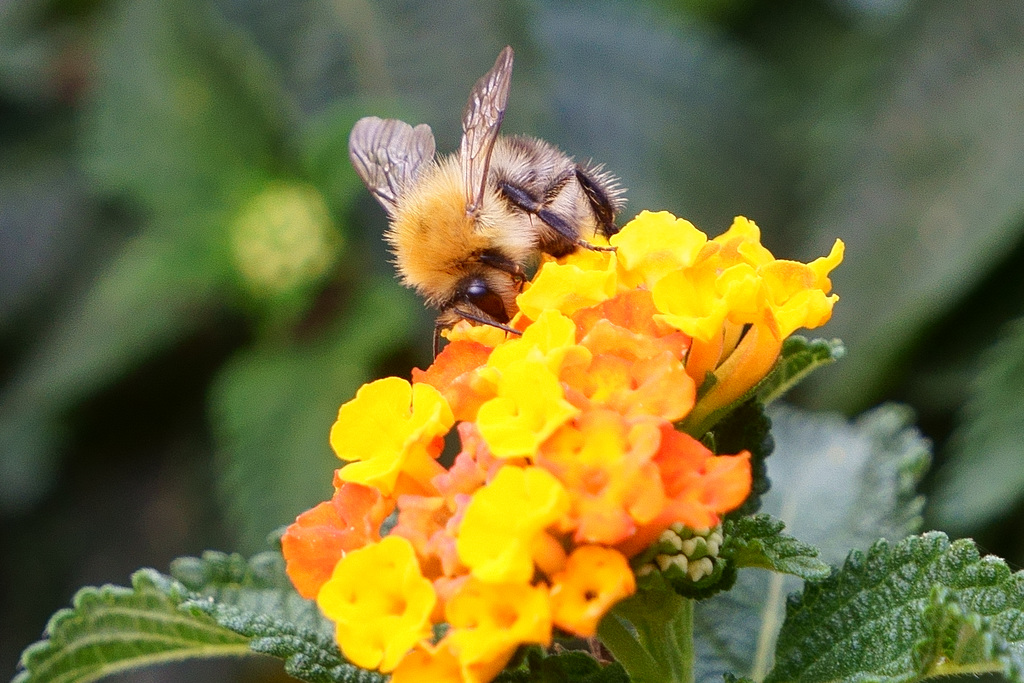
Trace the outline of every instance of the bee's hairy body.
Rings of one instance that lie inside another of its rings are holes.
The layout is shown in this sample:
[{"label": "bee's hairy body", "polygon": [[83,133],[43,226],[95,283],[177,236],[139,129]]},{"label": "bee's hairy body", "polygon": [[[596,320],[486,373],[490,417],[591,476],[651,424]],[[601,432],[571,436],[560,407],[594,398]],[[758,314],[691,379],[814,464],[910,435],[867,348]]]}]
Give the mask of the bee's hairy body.
[{"label": "bee's hairy body", "polygon": [[515,300],[525,278],[524,269],[542,252],[561,257],[582,247],[595,249],[589,242],[596,234],[611,235],[616,231],[614,216],[624,201],[615,179],[599,167],[578,164],[551,144],[528,136],[498,136],[511,74],[512,50],[506,47],[493,68],[474,87],[462,121],[464,134],[460,152],[434,160],[433,136],[427,125],[412,127],[400,121],[368,117],[358,121],[350,139],[350,154],[358,173],[389,214],[389,228],[385,236],[395,256],[396,267],[404,283],[420,292],[430,305],[441,310],[436,328],[449,327],[463,318],[508,329],[507,324],[517,310]]}]

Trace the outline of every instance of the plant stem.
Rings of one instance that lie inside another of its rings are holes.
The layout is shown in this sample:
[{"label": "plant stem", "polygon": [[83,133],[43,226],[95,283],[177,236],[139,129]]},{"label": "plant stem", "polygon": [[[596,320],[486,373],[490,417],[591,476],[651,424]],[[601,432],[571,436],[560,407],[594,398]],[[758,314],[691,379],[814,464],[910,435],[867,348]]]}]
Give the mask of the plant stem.
[{"label": "plant stem", "polygon": [[640,592],[615,607],[599,626],[599,638],[628,672],[633,683],[694,683],[693,601],[681,597],[669,589],[661,588]]}]

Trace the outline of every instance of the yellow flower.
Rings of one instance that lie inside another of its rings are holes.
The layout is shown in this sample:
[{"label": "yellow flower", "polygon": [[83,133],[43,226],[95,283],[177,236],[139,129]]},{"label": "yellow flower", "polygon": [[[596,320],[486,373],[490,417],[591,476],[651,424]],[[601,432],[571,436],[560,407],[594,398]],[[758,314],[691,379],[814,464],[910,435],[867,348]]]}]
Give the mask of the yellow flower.
[{"label": "yellow flower", "polygon": [[592,306],[614,296],[617,288],[616,271],[616,256],[611,252],[580,251],[566,258],[565,264],[552,261],[544,262],[533,282],[517,299],[520,312],[532,320],[537,320],[543,311],[555,309],[568,316],[580,309]]},{"label": "yellow flower", "polygon": [[544,586],[533,586],[527,583],[509,583],[491,584],[470,578],[446,604],[445,615],[452,628],[444,639],[462,665],[465,681],[488,681],[502,669],[520,645],[529,643],[547,645],[551,643],[552,627],[551,610],[548,592]]},{"label": "yellow flower", "polygon": [[474,493],[468,505],[458,533],[457,550],[460,560],[471,569],[472,575],[483,581],[495,583],[513,582],[526,583],[533,577],[535,559],[543,566],[557,565],[564,559],[560,546],[546,533],[546,529],[564,518],[569,510],[569,498],[563,486],[552,474],[541,468],[507,466],[501,468],[491,482]]},{"label": "yellow flower", "polygon": [[558,379],[547,366],[543,358],[538,354],[511,363],[501,371],[497,381],[497,396],[481,405],[477,413],[477,424],[481,434],[493,454],[499,458],[528,457],[535,453],[540,444],[560,426],[578,414],[579,410],[567,401]]},{"label": "yellow flower", "polygon": [[330,444],[340,459],[352,461],[338,472],[343,481],[359,483],[376,488],[386,495],[394,493],[401,473],[421,488],[429,488],[429,479],[444,470],[435,461],[444,436],[454,424],[454,418],[446,400],[434,387],[424,383],[413,385],[401,378],[390,377],[363,385],[355,398],[342,406],[330,434]]},{"label": "yellow flower", "polygon": [[770,251],[760,243],[760,230],[756,223],[742,216],[737,216],[728,230],[712,240],[715,245],[721,247],[720,254],[723,261],[729,265],[744,262],[752,266],[757,267],[775,260]]},{"label": "yellow flower", "polygon": [[389,535],[380,542],[347,553],[337,564],[331,578],[319,591],[317,602],[324,614],[335,623],[337,640],[345,657],[360,667],[390,672],[413,646],[432,635],[430,617],[436,603],[436,596],[431,582],[422,576],[412,545],[405,538]]},{"label": "yellow flower", "polygon": [[689,221],[677,218],[667,211],[651,212],[644,210],[610,239],[610,244],[615,247],[618,261],[620,287],[632,288],[642,284],[650,289],[663,277],[671,272],[693,265],[707,240],[706,235],[695,228]]},{"label": "yellow flower", "polygon": [[551,599],[554,623],[559,627],[583,637],[594,636],[601,619],[614,604],[636,592],[635,577],[625,557],[617,551],[599,546],[589,545],[577,548],[569,557],[564,571],[552,577]]},{"label": "yellow flower", "polygon": [[695,339],[707,341],[719,334],[723,323],[730,312],[729,302],[718,289],[719,273],[713,261],[706,260],[694,266],[671,272],[660,279],[655,285],[652,292],[655,305],[660,313],[655,318],[685,333]]},{"label": "yellow flower", "polygon": [[488,367],[500,370],[537,352],[544,358],[549,369],[558,376],[563,367],[573,365],[585,365],[590,362],[591,354],[586,348],[576,344],[576,326],[572,321],[557,310],[546,310],[525,330],[520,338],[510,340],[493,350],[487,362]]},{"label": "yellow flower", "polygon": [[[391,683],[470,683],[470,679],[465,678],[461,664],[449,647],[450,643],[443,641],[436,646],[421,644],[405,656],[392,673]],[[479,683],[486,679],[478,679],[474,683]]]},{"label": "yellow flower", "polygon": [[507,333],[501,329],[488,325],[475,325],[466,320],[461,320],[452,327],[441,331],[441,336],[450,341],[473,341],[491,348],[495,348],[505,341],[507,337]]}]

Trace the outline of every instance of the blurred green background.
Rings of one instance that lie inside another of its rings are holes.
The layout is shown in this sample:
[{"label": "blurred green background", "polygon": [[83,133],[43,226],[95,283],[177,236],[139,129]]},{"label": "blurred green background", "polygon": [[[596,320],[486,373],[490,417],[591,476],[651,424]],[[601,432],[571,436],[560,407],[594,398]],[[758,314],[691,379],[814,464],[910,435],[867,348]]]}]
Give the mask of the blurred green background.
[{"label": "blurred green background", "polygon": [[[538,134],[578,157],[604,161],[629,189],[625,218],[644,208],[670,210],[716,235],[739,213],[757,220],[776,255],[805,260],[825,253],[837,235],[847,242],[847,258],[833,278],[842,300],[823,335],[842,337],[850,353],[790,398],[802,406],[854,414],[887,399],[910,403],[937,453],[926,526],[978,537],[984,548],[1024,564],[1024,62],[1024,3],[1014,0],[975,3],[934,0],[650,0],[639,2],[324,0],[3,0],[0,5],[0,615],[0,671],[13,672],[18,654],[83,584],[124,583],[132,570],[212,547],[250,552],[262,548],[267,533],[330,494],[329,428],[338,408],[363,380],[429,363],[432,316],[413,295],[396,284],[381,238],[385,217],[348,165],[347,134],[357,117],[373,114],[432,124],[441,151],[455,149],[465,96],[505,43],[517,48],[516,68],[504,131]],[[199,670],[213,681],[229,675],[216,666]]]}]

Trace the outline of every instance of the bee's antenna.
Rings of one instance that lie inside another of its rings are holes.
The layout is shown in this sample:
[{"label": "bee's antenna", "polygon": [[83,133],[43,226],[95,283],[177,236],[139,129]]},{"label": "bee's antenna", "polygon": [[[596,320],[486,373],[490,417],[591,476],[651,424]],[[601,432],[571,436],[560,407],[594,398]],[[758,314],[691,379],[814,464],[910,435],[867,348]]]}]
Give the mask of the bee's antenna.
[{"label": "bee's antenna", "polygon": [[463,318],[500,329],[508,333],[514,334],[518,336],[522,335],[521,331],[504,324],[473,314],[465,312],[456,308],[452,308],[451,310]]}]

